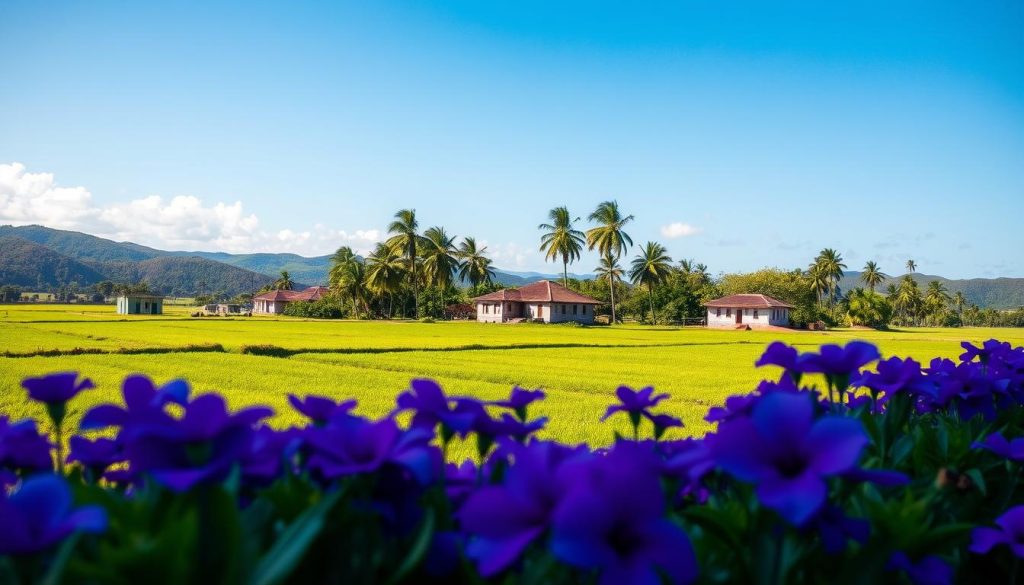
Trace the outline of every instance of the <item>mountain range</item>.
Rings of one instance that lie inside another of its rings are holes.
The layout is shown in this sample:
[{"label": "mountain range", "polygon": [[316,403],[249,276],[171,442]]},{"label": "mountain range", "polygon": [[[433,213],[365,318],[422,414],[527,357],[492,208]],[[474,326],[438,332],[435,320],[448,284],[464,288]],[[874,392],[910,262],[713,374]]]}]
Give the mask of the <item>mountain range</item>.
[{"label": "mountain range", "polygon": [[[105,280],[117,282],[146,282],[154,289],[170,295],[189,296],[203,293],[222,292],[232,295],[256,290],[274,281],[284,269],[298,285],[326,284],[330,263],[330,255],[308,257],[287,253],[232,254],[221,252],[165,251],[129,242],[118,242],[79,232],[60,230],[34,225],[16,227],[4,225],[0,227],[0,284],[14,284],[30,289],[50,289],[75,282],[84,287]],[[966,279],[958,280],[916,273],[911,276],[924,288],[931,279],[941,281],[951,295],[961,291],[970,303],[998,309],[1024,307],[1024,278]],[[561,275],[536,272],[520,272],[496,269],[495,281],[506,286],[519,286],[544,279],[560,280]],[[859,272],[849,271],[838,283],[843,292],[862,285]],[[888,277],[879,289],[900,279],[901,275]],[[593,274],[570,274],[571,278],[592,279]]]},{"label": "mountain range", "polygon": [[[330,255],[307,257],[289,253],[267,253],[235,254],[216,252],[161,250],[129,242],[118,242],[79,232],[60,230],[36,225],[22,226],[2,225],[0,229],[0,284],[12,284],[31,289],[49,289],[75,282],[84,287],[104,280],[119,282],[146,282],[154,289],[170,295],[185,296],[222,291],[232,295],[256,290],[275,280],[284,269],[299,286],[327,283]],[[495,281],[503,285],[517,286],[548,278],[561,278],[557,275],[534,272],[510,272],[495,270]],[[590,276],[570,275],[582,279]]]}]

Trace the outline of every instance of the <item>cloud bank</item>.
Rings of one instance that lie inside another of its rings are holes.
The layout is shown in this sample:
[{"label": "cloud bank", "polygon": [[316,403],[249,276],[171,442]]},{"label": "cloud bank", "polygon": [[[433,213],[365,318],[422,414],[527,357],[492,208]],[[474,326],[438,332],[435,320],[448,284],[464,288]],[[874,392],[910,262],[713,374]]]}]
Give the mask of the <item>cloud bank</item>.
[{"label": "cloud bank", "polygon": [[676,239],[690,236],[702,233],[703,229],[686,223],[678,222],[674,222],[663,226],[660,229],[662,236],[669,239]]},{"label": "cloud bank", "polygon": [[306,230],[283,229],[273,232],[262,229],[257,215],[245,211],[241,202],[208,204],[195,196],[177,196],[170,198],[155,195],[107,206],[96,205],[90,192],[83,186],[65,187],[58,185],[52,173],[28,173],[23,163],[0,164],[0,222],[16,225],[38,224],[54,228],[80,231],[119,241],[128,241],[164,249],[198,251],[220,251],[236,253],[267,252],[290,252],[306,255],[317,255],[333,252],[339,245],[349,245],[359,253],[367,254],[382,237],[377,229],[337,230],[319,223]]}]

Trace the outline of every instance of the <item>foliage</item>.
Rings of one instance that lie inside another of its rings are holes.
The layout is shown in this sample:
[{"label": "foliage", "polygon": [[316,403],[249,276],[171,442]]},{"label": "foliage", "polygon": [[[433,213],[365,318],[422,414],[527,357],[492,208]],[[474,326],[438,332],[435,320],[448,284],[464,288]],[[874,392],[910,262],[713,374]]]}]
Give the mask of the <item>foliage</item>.
[{"label": "foliage", "polygon": [[[290,394],[290,406],[303,422],[279,431],[264,424],[272,409],[255,406],[231,412],[218,393],[194,396],[180,379],[161,386],[140,375],[124,379],[122,404],[90,407],[67,442],[61,436],[73,428],[65,416],[94,384],[70,372],[23,380],[29,398],[45,407],[49,424],[0,418],[0,517],[8,531],[0,542],[0,573],[10,582],[216,581],[221,583],[348,582],[600,582],[614,583],[754,581],[783,582],[999,582],[1018,579],[1024,521],[1024,487],[1018,484],[1024,442],[1024,348],[992,340],[979,345],[964,342],[959,361],[935,359],[927,368],[908,358],[883,359],[873,345],[856,341],[803,353],[780,342],[769,346],[756,365],[781,369],[782,374],[706,413],[718,428],[700,440],[667,438],[683,422],[661,411],[670,396],[622,385],[602,418],[627,424],[603,450],[531,438],[549,422],[531,415],[543,402],[545,392],[516,389],[496,401],[447,395],[432,380],[414,379],[389,415],[374,419],[354,415],[355,401]],[[450,447],[465,440],[476,447],[475,459],[450,462]]]},{"label": "foliage", "polygon": [[284,315],[296,317],[323,319],[339,319],[344,317],[345,313],[342,308],[337,299],[329,296],[315,301],[305,302],[293,302],[286,305],[284,311]]},{"label": "foliage", "polygon": [[893,309],[890,303],[883,295],[867,290],[857,288],[850,292],[846,300],[847,312],[852,324],[874,327],[886,327],[892,318]]},{"label": "foliage", "polygon": [[810,277],[800,270],[786,271],[775,269],[764,269],[752,273],[744,274],[726,274],[719,280],[718,285],[723,295],[750,293],[764,294],[791,304],[795,307],[790,313],[791,324],[798,327],[820,320],[825,319],[828,315],[819,308],[814,290],[810,285]]},{"label": "foliage", "polygon": [[548,216],[550,223],[542,223],[537,228],[544,231],[541,238],[540,250],[545,252],[545,260],[550,261],[561,260],[563,264],[563,285],[567,285],[568,279],[567,266],[580,258],[585,241],[583,232],[575,229],[574,225],[579,218],[573,218],[567,207],[561,206],[550,210]]}]

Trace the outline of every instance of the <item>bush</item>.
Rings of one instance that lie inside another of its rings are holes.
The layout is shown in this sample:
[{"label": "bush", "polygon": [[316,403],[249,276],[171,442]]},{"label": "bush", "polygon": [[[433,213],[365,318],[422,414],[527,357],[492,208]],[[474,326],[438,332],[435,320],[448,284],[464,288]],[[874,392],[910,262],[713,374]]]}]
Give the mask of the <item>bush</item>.
[{"label": "bush", "polygon": [[[100,405],[84,413],[80,427],[105,435],[73,434],[66,458],[63,440],[41,434],[35,422],[0,419],[0,523],[0,570],[8,582],[133,583],[145,575],[163,582],[271,583],[350,582],[540,583],[727,582],[1013,582],[1018,578],[1024,515],[1024,485],[1019,481],[1024,455],[1024,349],[991,340],[978,347],[965,342],[960,360],[935,359],[924,369],[912,359],[881,358],[875,346],[857,341],[804,354],[779,342],[768,347],[758,364],[779,368],[751,394],[731,398],[706,414],[718,429],[700,440],[666,438],[682,421],[654,410],[668,395],[622,387],[605,415],[621,417],[629,430],[604,450],[531,439],[547,420],[529,418],[531,405],[545,393],[514,388],[508,399],[488,404],[470,397],[447,397],[435,383],[420,378],[398,397],[396,412],[376,420],[353,415],[354,401],[290,396],[290,403],[308,423],[280,431],[264,424],[273,411],[258,406],[231,413],[217,393],[192,397],[181,380],[159,388],[139,375],[125,381],[126,406]],[[51,428],[64,429],[69,399],[91,385],[72,372],[23,381],[31,399],[45,404]],[[477,462],[443,465],[454,435],[468,437],[477,446]],[[410,428],[400,427],[395,415],[411,410]]]},{"label": "bush", "polygon": [[341,319],[345,314],[337,301],[329,297],[311,302],[294,302],[286,304],[283,314],[289,316],[308,318],[325,319]]},{"label": "bush", "polygon": [[290,357],[294,352],[290,350],[269,344],[255,344],[253,345],[244,345],[240,347],[240,354],[277,357]]}]

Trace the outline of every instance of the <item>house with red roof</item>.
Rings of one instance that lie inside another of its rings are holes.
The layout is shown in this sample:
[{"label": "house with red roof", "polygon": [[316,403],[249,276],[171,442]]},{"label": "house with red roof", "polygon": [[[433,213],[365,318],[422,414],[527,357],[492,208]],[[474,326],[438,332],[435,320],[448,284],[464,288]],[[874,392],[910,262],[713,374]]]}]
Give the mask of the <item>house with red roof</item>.
[{"label": "house with red roof", "polygon": [[779,326],[784,327],[789,325],[789,313],[794,306],[766,295],[760,294],[734,294],[707,302],[705,306],[707,310],[707,326],[721,328],[753,328],[773,326]]},{"label": "house with red roof", "polygon": [[594,323],[594,308],[601,303],[595,299],[575,292],[555,282],[541,280],[516,289],[504,289],[472,299],[476,307],[477,321],[498,323],[531,320],[553,323],[574,321],[585,324]]},{"label": "house with red roof", "polygon": [[281,314],[290,302],[311,302],[323,298],[329,291],[329,287],[319,286],[313,286],[300,291],[286,290],[272,290],[253,297],[253,314]]}]

